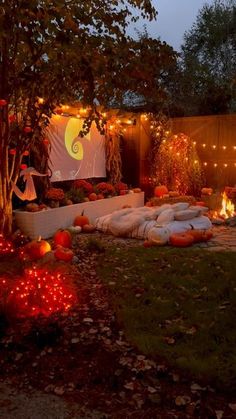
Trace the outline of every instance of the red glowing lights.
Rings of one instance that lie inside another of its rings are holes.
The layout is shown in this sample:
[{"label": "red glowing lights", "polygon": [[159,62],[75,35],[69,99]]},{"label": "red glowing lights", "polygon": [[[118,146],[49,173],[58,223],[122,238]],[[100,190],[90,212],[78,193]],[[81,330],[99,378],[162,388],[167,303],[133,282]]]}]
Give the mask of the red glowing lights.
[{"label": "red glowing lights", "polygon": [[0,255],[2,255],[9,254],[14,252],[14,248],[12,243],[11,241],[4,238],[2,234],[0,234]]},{"label": "red glowing lights", "polygon": [[49,272],[43,269],[38,269],[34,268],[25,270],[24,276],[14,282],[14,285],[11,289],[7,301],[7,305],[13,309],[16,317],[33,317],[41,315],[45,316],[49,316],[54,313],[67,311],[73,307],[77,300],[76,293],[72,285],[67,278],[60,273],[55,273]]}]

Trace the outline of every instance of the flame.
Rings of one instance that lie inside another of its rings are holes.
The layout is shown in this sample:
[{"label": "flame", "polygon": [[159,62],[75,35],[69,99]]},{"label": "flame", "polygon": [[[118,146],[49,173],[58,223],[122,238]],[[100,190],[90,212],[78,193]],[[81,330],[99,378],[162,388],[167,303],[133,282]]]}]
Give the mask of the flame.
[{"label": "flame", "polygon": [[233,217],[235,214],[234,204],[231,201],[227,196],[225,192],[222,195],[223,199],[222,200],[222,207],[220,211],[220,215],[225,218]]}]

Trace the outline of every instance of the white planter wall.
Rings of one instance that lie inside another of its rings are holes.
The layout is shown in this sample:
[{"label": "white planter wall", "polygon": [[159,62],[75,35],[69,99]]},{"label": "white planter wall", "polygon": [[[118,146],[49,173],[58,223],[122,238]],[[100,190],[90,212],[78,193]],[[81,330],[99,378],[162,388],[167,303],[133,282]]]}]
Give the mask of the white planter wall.
[{"label": "white planter wall", "polygon": [[98,217],[111,213],[116,210],[120,209],[125,205],[129,205],[133,207],[140,207],[144,205],[144,192],[132,193],[121,196],[117,196],[92,202],[86,202],[78,204],[45,210],[37,212],[31,212],[16,210],[14,212],[15,219],[17,227],[27,236],[32,239],[36,239],[40,236],[44,239],[51,238],[58,228],[66,228],[72,225],[75,217],[83,212],[88,216],[91,223]]}]

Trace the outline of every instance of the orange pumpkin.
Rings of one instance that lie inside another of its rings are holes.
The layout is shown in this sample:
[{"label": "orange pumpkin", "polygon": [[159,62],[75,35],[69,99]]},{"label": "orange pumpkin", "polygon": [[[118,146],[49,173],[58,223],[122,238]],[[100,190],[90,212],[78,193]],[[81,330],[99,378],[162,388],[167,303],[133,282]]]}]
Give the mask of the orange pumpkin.
[{"label": "orange pumpkin", "polygon": [[51,245],[46,241],[39,238],[38,240],[34,240],[28,243],[24,248],[26,253],[29,257],[32,260],[36,260],[41,258],[47,253],[51,251]]},{"label": "orange pumpkin", "polygon": [[194,241],[194,239],[191,235],[186,232],[187,233],[175,233],[171,235],[169,239],[169,243],[173,246],[178,247],[188,247],[192,245]]},{"label": "orange pumpkin", "polygon": [[203,201],[199,201],[194,204],[197,206],[201,206],[205,207],[206,205],[207,204]]},{"label": "orange pumpkin", "polygon": [[82,232],[89,233],[93,232],[97,229],[96,228],[93,224],[88,224],[90,223],[83,225],[82,230]]},{"label": "orange pumpkin", "polygon": [[157,197],[163,197],[161,196],[166,195],[168,194],[168,190],[166,186],[164,185],[159,185],[161,186],[156,186],[154,190],[154,195]]},{"label": "orange pumpkin", "polygon": [[54,255],[56,259],[66,262],[71,262],[73,258],[74,254],[72,250],[67,248],[65,248],[61,246],[57,246],[57,248],[55,250]]},{"label": "orange pumpkin", "polygon": [[89,224],[89,218],[82,213],[82,214],[75,217],[73,225],[75,226],[79,226],[82,227],[86,224]]},{"label": "orange pumpkin", "polygon": [[93,192],[94,193],[90,193],[89,196],[88,195],[90,201],[94,201],[97,200],[97,194]]},{"label": "orange pumpkin", "polygon": [[211,195],[213,193],[213,189],[212,188],[208,188],[204,187],[206,188],[202,188],[201,193],[203,195]]},{"label": "orange pumpkin", "polygon": [[72,238],[70,232],[67,230],[60,229],[54,234],[53,238],[55,245],[60,245],[66,248],[71,248],[72,246]]},{"label": "orange pumpkin", "polygon": [[211,230],[206,230],[203,232],[202,241],[204,242],[210,240],[213,236],[213,234]]},{"label": "orange pumpkin", "polygon": [[194,241],[194,243],[199,242],[204,242],[210,240],[212,237],[212,232],[209,230],[201,230],[193,229],[186,232],[186,233],[192,236]]}]

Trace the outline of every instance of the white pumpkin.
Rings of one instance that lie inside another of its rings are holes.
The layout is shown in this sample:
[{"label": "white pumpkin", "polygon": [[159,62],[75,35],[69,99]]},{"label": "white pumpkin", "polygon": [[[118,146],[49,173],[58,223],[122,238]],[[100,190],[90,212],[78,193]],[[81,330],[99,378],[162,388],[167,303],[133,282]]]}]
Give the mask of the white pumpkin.
[{"label": "white pumpkin", "polygon": [[81,226],[71,226],[66,229],[71,233],[76,233],[76,234],[81,232],[82,230]]},{"label": "white pumpkin", "polygon": [[148,237],[147,237],[150,242],[156,245],[162,245],[167,244],[171,233],[169,229],[165,227],[156,225],[156,226],[151,229],[148,233]]}]

